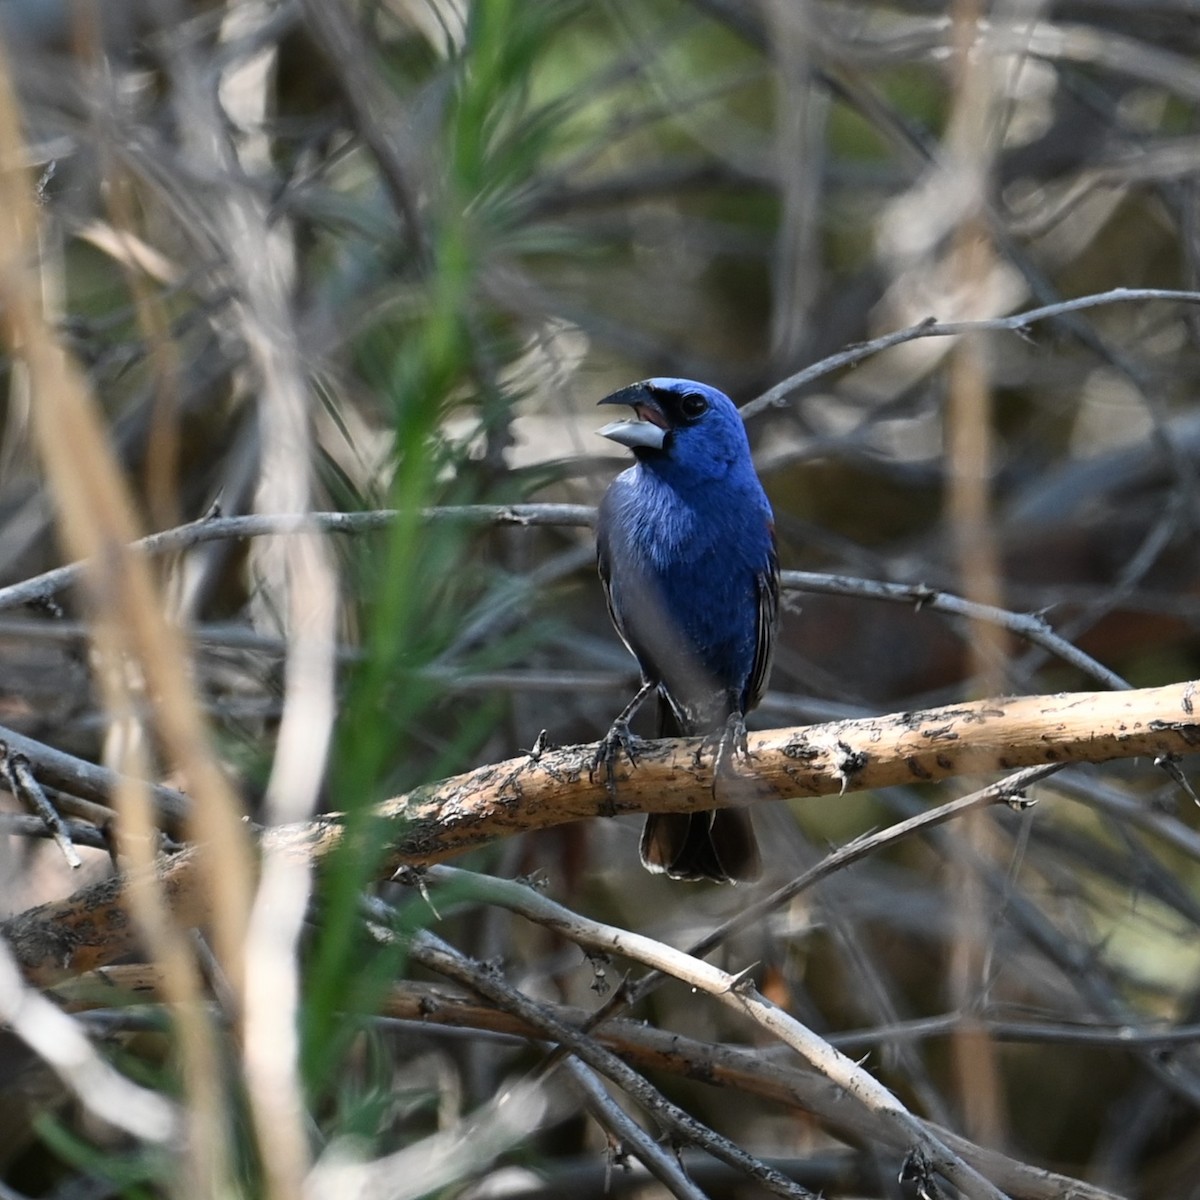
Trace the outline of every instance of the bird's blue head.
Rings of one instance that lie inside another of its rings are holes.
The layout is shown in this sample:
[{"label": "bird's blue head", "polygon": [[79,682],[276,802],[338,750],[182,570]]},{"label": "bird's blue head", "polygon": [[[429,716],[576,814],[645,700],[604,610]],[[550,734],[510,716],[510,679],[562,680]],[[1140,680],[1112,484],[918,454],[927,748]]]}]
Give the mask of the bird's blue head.
[{"label": "bird's blue head", "polygon": [[696,381],[662,377],[644,380],[628,386],[602,399],[599,403],[627,405],[633,409],[637,419],[618,420],[597,431],[602,435],[630,448],[644,466],[677,481],[703,483],[722,478],[732,470],[747,469],[752,471],[749,446],[742,420],[730,398],[716,388]]}]

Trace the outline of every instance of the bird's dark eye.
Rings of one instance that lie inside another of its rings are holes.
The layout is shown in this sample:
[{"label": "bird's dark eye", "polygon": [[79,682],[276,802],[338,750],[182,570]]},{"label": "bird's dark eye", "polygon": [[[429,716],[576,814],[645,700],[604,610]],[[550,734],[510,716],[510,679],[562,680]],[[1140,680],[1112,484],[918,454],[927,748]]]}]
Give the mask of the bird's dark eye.
[{"label": "bird's dark eye", "polygon": [[687,392],[680,399],[680,410],[683,416],[688,419],[696,419],[705,413],[709,407],[707,399],[701,394],[694,392]]}]

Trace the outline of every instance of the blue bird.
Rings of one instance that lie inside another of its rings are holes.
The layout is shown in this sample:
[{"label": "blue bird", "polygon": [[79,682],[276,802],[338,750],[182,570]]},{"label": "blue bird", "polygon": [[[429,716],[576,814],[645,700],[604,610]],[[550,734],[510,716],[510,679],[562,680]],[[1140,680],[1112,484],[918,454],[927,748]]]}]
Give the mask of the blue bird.
[{"label": "blue bird", "polygon": [[[597,432],[631,449],[637,461],[614,480],[600,505],[597,528],[598,567],[612,622],[641,669],[642,685],[598,747],[596,762],[611,771],[615,755],[623,749],[633,760],[635,744],[627,724],[652,691],[658,690],[660,736],[703,735],[715,748],[714,781],[727,769],[733,755],[747,755],[744,716],[761,700],[770,670],[778,620],[779,581],[772,511],[755,472],[743,423],[731,399],[710,385],[683,379],[653,378],[620,389],[598,403],[631,406],[636,418],[615,421]],[[690,814],[649,814],[640,842],[641,861],[650,870],[681,879],[734,882],[758,877],[761,862],[748,814],[737,808]]]}]

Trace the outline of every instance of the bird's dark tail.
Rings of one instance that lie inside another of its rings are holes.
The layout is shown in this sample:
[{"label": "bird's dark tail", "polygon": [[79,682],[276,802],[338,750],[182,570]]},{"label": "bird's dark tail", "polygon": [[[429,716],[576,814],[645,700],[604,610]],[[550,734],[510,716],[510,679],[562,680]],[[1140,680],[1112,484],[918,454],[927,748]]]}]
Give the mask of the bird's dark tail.
[{"label": "bird's dark tail", "polygon": [[[640,842],[641,861],[648,870],[682,880],[712,880],[723,884],[756,880],[762,871],[760,857],[748,810],[725,808],[693,813],[670,813],[648,814]],[[683,736],[687,734],[669,703],[660,694],[658,732],[661,737]]]}]

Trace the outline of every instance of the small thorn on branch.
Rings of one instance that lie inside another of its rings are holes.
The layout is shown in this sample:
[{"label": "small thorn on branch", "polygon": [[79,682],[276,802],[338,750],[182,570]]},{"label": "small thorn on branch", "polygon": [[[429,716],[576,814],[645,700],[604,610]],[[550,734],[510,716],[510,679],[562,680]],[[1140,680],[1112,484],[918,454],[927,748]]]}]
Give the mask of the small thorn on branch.
[{"label": "small thorn on branch", "polygon": [[1200,806],[1200,798],[1179,765],[1179,756],[1173,753],[1164,753],[1155,757],[1153,761],[1155,766],[1165,771],[1170,777],[1190,798],[1194,803]]},{"label": "small thorn on branch", "polygon": [[427,874],[421,867],[401,866],[391,876],[391,881],[403,886],[416,888],[435,918],[441,921],[441,915],[438,911],[433,901],[427,886]]}]

